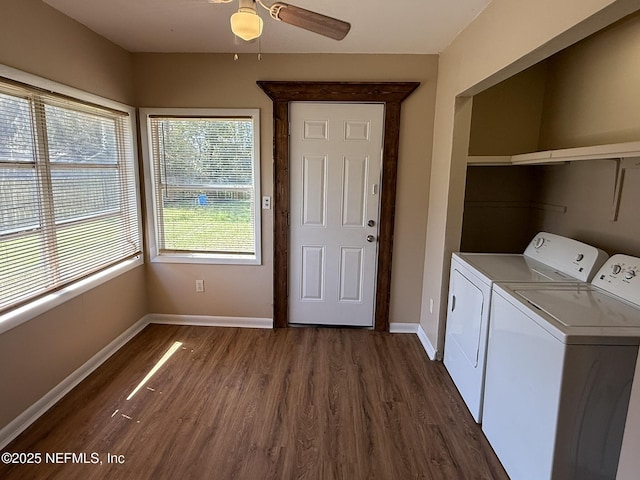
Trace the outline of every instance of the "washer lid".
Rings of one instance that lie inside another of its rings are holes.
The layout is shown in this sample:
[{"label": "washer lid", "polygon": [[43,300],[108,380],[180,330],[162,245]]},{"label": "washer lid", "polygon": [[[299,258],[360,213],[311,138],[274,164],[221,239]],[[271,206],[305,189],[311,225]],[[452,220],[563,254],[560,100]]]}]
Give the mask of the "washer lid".
[{"label": "washer lid", "polygon": [[472,253],[454,253],[454,258],[457,257],[463,262],[475,269],[484,276],[487,282],[495,281],[512,282],[578,282],[579,280],[554,268],[532,259],[521,254],[494,254]]},{"label": "washer lid", "polygon": [[539,314],[539,318],[534,320],[560,340],[566,343],[640,344],[640,309],[596,287],[586,284],[575,284],[573,285],[545,285],[538,288],[524,288],[513,284],[511,289],[517,299],[534,313]]}]

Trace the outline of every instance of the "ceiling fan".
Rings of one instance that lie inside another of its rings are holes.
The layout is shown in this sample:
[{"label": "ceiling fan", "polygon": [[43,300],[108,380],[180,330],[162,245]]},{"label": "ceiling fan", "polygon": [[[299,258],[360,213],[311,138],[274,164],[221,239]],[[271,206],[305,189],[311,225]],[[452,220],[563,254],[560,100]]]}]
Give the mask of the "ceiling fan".
[{"label": "ceiling fan", "polygon": [[[312,11],[282,2],[276,2],[270,5],[265,5],[262,0],[238,0],[239,6],[238,11],[231,16],[231,28],[234,34],[247,42],[261,36],[263,21],[257,14],[257,4],[267,10],[273,19],[322,35],[337,40],[342,40],[347,34],[351,27],[350,23]],[[229,3],[235,0],[206,0],[210,3]]]}]

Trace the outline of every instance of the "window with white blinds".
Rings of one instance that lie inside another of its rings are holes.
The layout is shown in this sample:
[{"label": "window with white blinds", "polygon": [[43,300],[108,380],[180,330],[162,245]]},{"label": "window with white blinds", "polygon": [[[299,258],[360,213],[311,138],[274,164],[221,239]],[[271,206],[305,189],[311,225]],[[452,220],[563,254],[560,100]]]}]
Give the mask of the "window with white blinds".
[{"label": "window with white blinds", "polygon": [[0,312],[11,308],[140,254],[141,242],[139,212],[136,189],[136,175],[132,141],[131,120],[128,113],[101,107],[6,80],[0,79]]},{"label": "window with white blinds", "polygon": [[144,149],[147,177],[151,180],[148,210],[153,212],[150,235],[153,261],[184,262],[243,263],[260,264],[259,165],[259,112],[255,110],[208,110],[143,109],[140,114],[146,144]]}]

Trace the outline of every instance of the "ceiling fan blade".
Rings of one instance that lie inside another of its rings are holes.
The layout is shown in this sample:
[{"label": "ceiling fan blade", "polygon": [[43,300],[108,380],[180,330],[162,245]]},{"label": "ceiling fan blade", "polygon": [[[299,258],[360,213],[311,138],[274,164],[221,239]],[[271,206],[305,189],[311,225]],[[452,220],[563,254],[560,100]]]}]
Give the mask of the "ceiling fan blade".
[{"label": "ceiling fan blade", "polygon": [[270,8],[271,16],[276,19],[288,24],[337,40],[341,40],[345,38],[351,27],[350,23],[282,2],[276,2]]}]

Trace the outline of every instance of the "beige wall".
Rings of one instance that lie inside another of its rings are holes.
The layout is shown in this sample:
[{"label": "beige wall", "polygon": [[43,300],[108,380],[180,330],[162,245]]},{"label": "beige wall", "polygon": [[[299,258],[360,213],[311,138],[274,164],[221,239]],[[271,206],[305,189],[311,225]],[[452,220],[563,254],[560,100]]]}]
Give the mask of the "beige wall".
[{"label": "beige wall", "polygon": [[535,233],[532,216],[532,205],[536,202],[535,196],[539,188],[537,167],[523,166],[476,166],[467,168],[463,224],[460,251],[470,252],[522,253]]},{"label": "beige wall", "polygon": [[552,57],[549,62],[547,85],[540,134],[540,150],[633,141],[640,141],[640,96],[637,89],[640,84],[640,14],[634,14],[609,28]]},{"label": "beige wall", "polygon": [[[579,0],[524,2],[505,0],[494,1],[466,28],[442,54],[439,63],[431,179],[430,184],[428,222],[424,270],[421,324],[431,344],[441,353],[443,342],[450,254],[459,248],[461,233],[466,168],[464,151],[455,147],[454,131],[470,133],[470,117],[460,116],[461,121],[456,122],[456,113],[464,102],[456,97],[476,94],[525,69],[638,9],[638,0]],[[429,308],[430,298],[434,304],[433,312]]]},{"label": "beige wall", "polygon": [[3,0],[0,9],[0,63],[30,73],[108,98],[132,105],[133,95],[133,87],[131,79],[131,55],[127,52],[39,0]]},{"label": "beige wall", "polygon": [[640,98],[637,94],[637,86],[640,82],[640,69],[636,60],[640,57],[640,12],[636,12],[539,63],[475,95],[473,102],[469,155],[510,155],[534,151],[640,140]]},{"label": "beige wall", "polygon": [[610,254],[619,253],[640,256],[640,223],[638,219],[638,205],[640,205],[640,159],[623,161],[623,166],[632,167],[625,170],[623,187],[620,199],[618,218],[615,222],[612,217],[616,169],[615,161],[604,160],[572,162],[565,165],[541,167],[540,190],[537,196],[537,201],[543,204],[565,207],[567,211],[557,210],[539,210],[537,217],[534,221],[537,230],[548,231],[578,239],[603,249]]},{"label": "beige wall", "polygon": [[542,117],[547,76],[547,62],[543,61],[524,71],[474,96],[470,136],[469,155],[511,155],[536,151],[538,147],[540,126]]},{"label": "beige wall", "polygon": [[[242,54],[236,62],[231,54],[134,54],[136,105],[140,107],[188,107],[259,108],[261,112],[261,141],[262,195],[273,195],[273,129],[271,101],[256,84],[256,80],[379,81],[418,81],[422,84],[403,104],[402,110],[397,204],[392,281],[390,321],[418,323],[419,317],[429,175],[437,68],[437,55],[263,55],[259,62],[255,55]],[[147,271],[150,312],[154,313],[271,318],[273,297],[273,210],[263,211],[262,222],[263,266],[148,264]],[[194,287],[196,278],[205,279],[206,293],[197,295]]]},{"label": "beige wall", "polygon": [[[144,315],[147,311],[144,283],[144,267],[139,267],[0,335],[0,429],[7,424]],[[121,102],[131,102],[133,98],[132,74],[130,54],[117,47],[37,0],[3,0],[0,12],[0,63]]]}]

